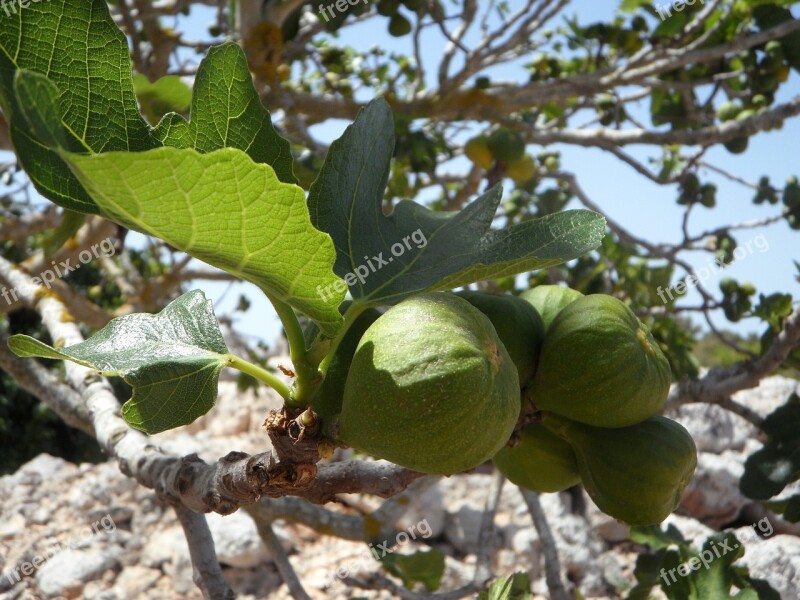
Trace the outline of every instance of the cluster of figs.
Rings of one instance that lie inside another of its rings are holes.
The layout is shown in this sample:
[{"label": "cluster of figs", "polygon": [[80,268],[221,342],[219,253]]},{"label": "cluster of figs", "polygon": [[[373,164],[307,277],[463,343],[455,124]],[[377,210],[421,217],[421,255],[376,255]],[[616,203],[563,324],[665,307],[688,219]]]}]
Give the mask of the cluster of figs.
[{"label": "cluster of figs", "polygon": [[541,493],[558,492],[581,483],[600,510],[630,525],[657,524],[676,508],[696,466],[696,447],[689,433],[679,424],[660,415],[672,380],[670,365],[648,329],[622,300],[603,294],[584,295],[567,287],[542,285],[515,296],[473,292],[435,292],[410,297],[382,313],[372,308],[362,313],[346,333],[329,364],[327,376],[312,404],[333,441],[416,471],[447,475],[469,470],[489,460],[515,485]]}]

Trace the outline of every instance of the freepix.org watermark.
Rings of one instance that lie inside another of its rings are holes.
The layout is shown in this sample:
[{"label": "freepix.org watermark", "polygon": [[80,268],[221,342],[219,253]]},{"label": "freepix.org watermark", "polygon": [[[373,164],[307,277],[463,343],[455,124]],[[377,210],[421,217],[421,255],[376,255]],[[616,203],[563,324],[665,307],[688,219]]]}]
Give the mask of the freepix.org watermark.
[{"label": "freepix.org watermark", "polygon": [[773,527],[768,518],[764,517],[756,523],[752,524],[752,530],[746,530],[744,534],[740,534],[740,542],[734,542],[730,539],[725,539],[714,541],[697,556],[669,570],[662,568],[660,574],[661,578],[667,586],[677,582],[676,572],[679,577],[686,577],[693,571],[699,571],[701,566],[707,570],[713,561],[727,554],[736,550],[742,545],[746,545],[752,541],[771,536],[774,531]]},{"label": "freepix.org watermark", "polygon": [[392,553],[393,546],[401,546],[407,544],[412,540],[417,540],[418,535],[424,539],[430,538],[433,532],[429,522],[425,519],[411,526],[407,530],[398,532],[393,541],[385,540],[381,543],[370,543],[357,559],[337,568],[334,574],[334,578],[345,579],[362,571],[369,569],[370,565]]},{"label": "freepix.org watermark", "polygon": [[318,8],[319,12],[327,22],[332,18],[336,18],[336,13],[342,13],[346,11],[348,6],[355,6],[360,2],[364,4],[368,4],[370,0],[337,0],[336,2],[326,5],[320,4]]},{"label": "freepix.org watermark", "polygon": [[689,275],[685,280],[665,289],[659,286],[656,293],[664,304],[668,303],[667,296],[671,302],[675,299],[675,294],[682,295],[689,289],[703,284],[711,278],[716,276],[723,270],[735,262],[742,260],[756,251],[763,253],[769,250],[769,244],[763,233],[743,244],[737,246],[733,253],[733,260],[730,264],[719,258],[714,260],[708,259],[706,267],[701,267],[696,270],[696,274]]},{"label": "freepix.org watermark", "polygon": [[[33,277],[32,282],[36,285],[43,285],[49,289],[57,278],[62,278],[72,272],[80,268],[81,264],[86,264],[100,256],[109,257],[115,253],[114,243],[108,238],[100,242],[92,245],[89,249],[84,249],[79,253],[77,259],[79,261],[73,264],[73,259],[69,258],[56,264],[56,261],[51,261],[51,268],[45,270],[40,273],[38,277]],[[0,295],[9,306],[18,300],[17,289],[3,287],[0,291]]]},{"label": "freepix.org watermark", "polygon": [[381,252],[372,257],[364,256],[365,263],[358,265],[354,270],[332,284],[325,286],[317,286],[316,291],[323,300],[328,302],[334,299],[334,294],[339,294],[345,291],[357,282],[364,284],[370,275],[393,262],[395,258],[399,257],[411,250],[424,248],[427,244],[427,238],[420,228],[390,247],[391,256],[384,256],[386,252]]},{"label": "freepix.org watermark", "polygon": [[64,542],[57,540],[49,545],[44,553],[35,556],[29,561],[25,561],[20,563],[12,570],[3,574],[12,584],[19,583],[22,577],[27,577],[31,575],[53,556],[65,548],[74,549],[86,543],[102,530],[108,532],[116,531],[116,524],[109,513],[99,520],[94,522],[80,535],[76,535],[71,537]]},{"label": "freepix.org watermark", "polygon": [[672,12],[682,12],[686,6],[691,6],[697,3],[704,5],[704,0],[674,0],[673,2],[662,5],[654,4],[654,8],[661,20],[663,21],[672,16]]},{"label": "freepix.org watermark", "polygon": [[17,15],[17,5],[20,10],[28,8],[31,4],[35,4],[41,2],[50,1],[48,0],[0,0],[0,9],[4,12],[6,16]]}]

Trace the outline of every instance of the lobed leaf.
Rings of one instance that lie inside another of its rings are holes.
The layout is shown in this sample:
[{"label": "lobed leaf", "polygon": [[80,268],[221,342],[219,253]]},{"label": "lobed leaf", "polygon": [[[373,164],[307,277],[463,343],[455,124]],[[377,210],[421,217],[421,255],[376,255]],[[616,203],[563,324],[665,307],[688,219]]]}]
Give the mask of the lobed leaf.
[{"label": "lobed leaf", "polygon": [[501,277],[552,266],[577,257],[599,245],[605,230],[605,218],[590,211],[568,211],[523,223],[504,230],[492,230],[491,225],[503,192],[498,186],[489,190],[457,214],[436,212],[410,201],[400,202],[390,216],[384,216],[382,206],[394,145],[393,114],[385,100],[378,98],[361,111],[353,125],[332,145],[320,175],[311,187],[308,203],[313,225],[332,236],[337,254],[334,271],[347,282],[355,302],[370,305],[395,303],[410,295],[428,291],[447,290],[481,280]]}]

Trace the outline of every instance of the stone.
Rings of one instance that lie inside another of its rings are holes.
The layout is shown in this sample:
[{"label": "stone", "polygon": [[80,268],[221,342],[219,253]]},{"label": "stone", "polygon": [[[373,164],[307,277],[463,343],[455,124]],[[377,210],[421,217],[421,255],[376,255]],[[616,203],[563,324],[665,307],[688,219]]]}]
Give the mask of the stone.
[{"label": "stone", "polygon": [[767,580],[773,588],[778,591],[782,599],[793,599],[800,598],[800,541],[797,537],[785,535],[777,535],[763,540],[753,541],[745,546],[745,555],[740,561],[749,567],[751,577]]},{"label": "stone", "polygon": [[114,553],[100,550],[80,550],[66,549],[55,554],[46,561],[39,569],[36,574],[36,582],[41,592],[48,597],[63,595],[72,595],[76,590],[80,590],[87,582],[98,578],[107,570],[117,566],[117,559]]},{"label": "stone", "polygon": [[[213,513],[206,516],[214,541],[216,550],[220,563],[240,568],[252,568],[262,565],[271,560],[271,554],[258,533],[256,525],[252,518],[245,512],[240,510],[230,515],[224,516]],[[291,549],[291,545],[282,527],[273,523],[273,529],[282,542],[285,550]]]},{"label": "stone", "polygon": [[667,412],[666,416],[679,422],[688,430],[694,440],[699,452],[707,452],[719,454],[727,450],[742,450],[749,437],[753,436],[756,432],[756,428],[739,416],[713,404],[696,403],[681,406],[676,409]]},{"label": "stone", "polygon": [[735,520],[744,506],[752,501],[743,496],[739,489],[739,480],[743,471],[746,455],[735,451],[727,451],[720,454],[702,453],[698,454],[698,465],[693,478],[685,490],[679,511],[686,513],[713,528],[718,528]]}]

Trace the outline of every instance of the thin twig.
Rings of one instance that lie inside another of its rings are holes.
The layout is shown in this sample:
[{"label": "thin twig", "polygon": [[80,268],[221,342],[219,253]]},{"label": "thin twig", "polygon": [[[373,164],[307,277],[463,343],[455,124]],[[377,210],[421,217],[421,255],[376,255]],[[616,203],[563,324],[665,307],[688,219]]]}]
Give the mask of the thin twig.
[{"label": "thin twig", "polygon": [[479,533],[477,547],[475,573],[472,581],[480,588],[492,577],[491,567],[492,540],[494,529],[494,521],[499,504],[505,477],[497,470],[493,476],[487,493],[485,509],[482,518]]},{"label": "thin twig", "polygon": [[570,600],[570,596],[566,590],[561,577],[561,570],[557,547],[545,514],[540,502],[538,493],[528,490],[519,488],[530,513],[543,547],[545,572],[545,578],[553,600]]},{"label": "thin twig", "polygon": [[272,558],[284,582],[287,586],[292,596],[296,600],[311,600],[304,588],[287,555],[283,548],[281,541],[275,533],[270,522],[260,521],[257,524],[258,533],[269,550]]},{"label": "thin twig", "polygon": [[227,583],[223,575],[215,550],[213,538],[204,515],[189,510],[181,505],[175,505],[174,509],[181,525],[186,539],[193,568],[193,579],[206,600],[233,600],[236,595]]}]

